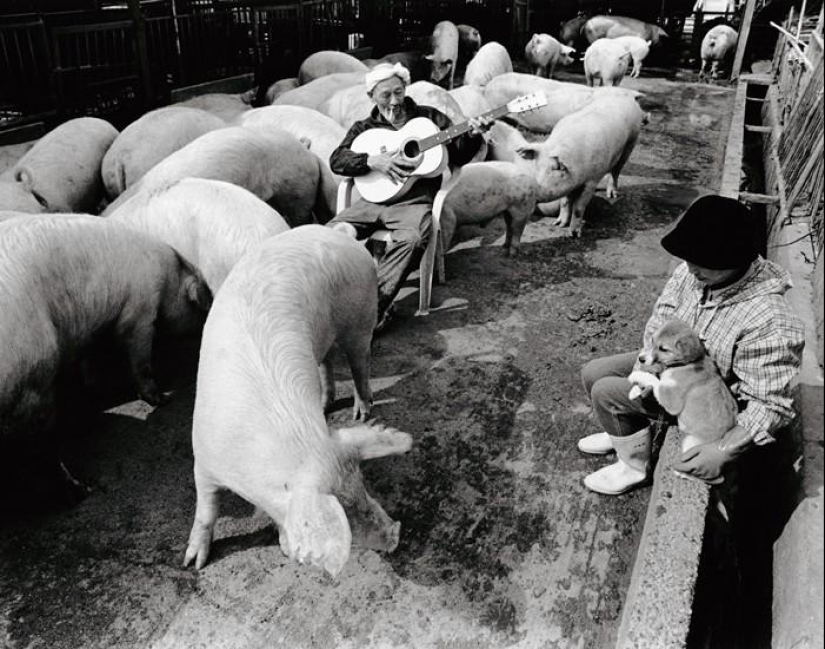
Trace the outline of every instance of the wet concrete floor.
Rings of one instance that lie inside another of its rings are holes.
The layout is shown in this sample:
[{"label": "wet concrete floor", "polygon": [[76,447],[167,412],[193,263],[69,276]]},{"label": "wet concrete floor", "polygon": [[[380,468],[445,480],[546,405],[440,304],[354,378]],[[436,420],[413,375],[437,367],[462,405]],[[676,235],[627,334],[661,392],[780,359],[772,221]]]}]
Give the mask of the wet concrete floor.
[{"label": "wet concrete floor", "polygon": [[[195,376],[189,367],[177,372],[172,402],[154,411],[141,402],[125,403],[101,415],[95,426],[66,443],[66,463],[95,491],[71,509],[7,518],[0,527],[0,644],[10,649],[141,648],[390,648],[596,648],[612,646],[646,510],[649,488],[613,499],[586,492],[581,478],[610,460],[581,456],[574,446],[580,436],[598,431],[579,383],[579,367],[590,358],[638,348],[646,317],[672,265],[657,243],[664,229],[696,195],[718,188],[733,95],[730,87],[696,84],[694,72],[667,79],[647,76],[623,84],[644,91],[643,103],[652,116],[620,180],[620,198],[609,202],[600,189],[590,206],[582,239],[571,239],[544,218],[527,225],[520,258],[511,260],[502,255],[503,223],[458,231],[459,244],[447,255],[448,283],[435,289],[436,309],[427,318],[413,318],[417,294],[402,300],[398,317],[374,345],[373,368],[377,420],[413,434],[415,446],[407,455],[368,461],[363,466],[369,491],[402,526],[400,546],[391,556],[356,548],[337,579],[288,561],[280,552],[274,528],[237,497],[225,495],[209,564],[199,572],[180,567],[195,504],[190,436]],[[332,425],[347,423],[349,376],[340,366],[340,409],[331,416]]]}]

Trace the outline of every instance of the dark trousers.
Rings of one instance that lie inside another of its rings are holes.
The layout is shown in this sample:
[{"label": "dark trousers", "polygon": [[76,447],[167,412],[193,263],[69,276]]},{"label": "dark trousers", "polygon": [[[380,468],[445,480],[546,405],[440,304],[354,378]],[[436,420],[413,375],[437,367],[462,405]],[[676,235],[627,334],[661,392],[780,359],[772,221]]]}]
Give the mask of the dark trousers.
[{"label": "dark trousers", "polygon": [[410,273],[417,267],[430,236],[432,223],[432,198],[428,196],[415,196],[391,205],[378,204],[360,200],[341,212],[328,222],[327,227],[343,222],[351,224],[356,230],[358,239],[365,239],[378,229],[390,230],[392,234],[392,244],[380,259],[377,266],[378,284],[378,308],[379,318],[391,304]]},{"label": "dark trousers", "polygon": [[626,378],[633,370],[634,364],[638,356],[638,351],[590,360],[582,369],[581,376],[586,393],[589,397],[595,413],[604,430],[611,436],[625,436],[630,435],[646,427],[664,412],[658,404],[652,394],[636,399],[630,399],[628,395],[632,386]]}]

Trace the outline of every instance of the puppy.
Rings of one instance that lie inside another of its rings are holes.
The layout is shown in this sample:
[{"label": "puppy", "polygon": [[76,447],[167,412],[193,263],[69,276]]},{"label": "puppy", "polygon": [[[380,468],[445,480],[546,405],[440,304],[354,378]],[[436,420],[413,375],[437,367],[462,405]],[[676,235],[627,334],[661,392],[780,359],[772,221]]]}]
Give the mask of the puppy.
[{"label": "puppy", "polygon": [[[634,371],[627,378],[636,388],[651,388],[657,401],[668,413],[677,417],[678,425],[683,434],[682,447],[683,452],[694,446],[718,440],[729,430],[735,426],[738,410],[736,402],[698,336],[687,323],[677,320],[671,320],[664,324],[653,336],[652,349],[644,351],[639,358],[645,369],[654,371]],[[631,388],[631,399],[637,391]]]}]

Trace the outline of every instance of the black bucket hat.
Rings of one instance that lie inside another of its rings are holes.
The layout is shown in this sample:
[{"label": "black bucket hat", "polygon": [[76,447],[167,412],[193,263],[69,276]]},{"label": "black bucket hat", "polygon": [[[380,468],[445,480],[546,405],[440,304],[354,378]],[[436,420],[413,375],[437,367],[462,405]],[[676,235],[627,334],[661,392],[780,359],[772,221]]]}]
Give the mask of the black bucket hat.
[{"label": "black bucket hat", "polygon": [[717,195],[706,195],[695,199],[685,210],[661,240],[661,244],[667,252],[692,264],[714,270],[723,270],[747,267],[759,255],[755,244],[756,224],[749,208],[737,200]]}]

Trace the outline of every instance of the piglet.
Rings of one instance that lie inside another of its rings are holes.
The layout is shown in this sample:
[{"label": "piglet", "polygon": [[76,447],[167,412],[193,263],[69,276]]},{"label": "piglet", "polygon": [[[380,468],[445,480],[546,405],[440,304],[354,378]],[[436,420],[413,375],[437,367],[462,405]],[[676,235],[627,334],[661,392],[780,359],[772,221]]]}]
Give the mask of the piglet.
[{"label": "piglet", "polygon": [[560,64],[567,65],[573,63],[575,55],[575,49],[561,43],[550,35],[544,33],[540,34],[533,34],[525,49],[525,58],[537,76],[552,78],[556,65]]},{"label": "piglet", "polygon": [[[198,505],[183,564],[201,568],[207,560],[218,511],[217,490],[230,489],[274,518],[279,530],[281,550],[292,559],[321,567],[334,577],[348,560],[352,540],[374,549],[392,551],[398,544],[400,527],[366,491],[358,461],[406,452],[412,446],[409,434],[371,424],[330,431],[324,418],[324,407],[334,396],[330,351],[336,342],[346,355],[353,373],[356,417],[367,418],[372,398],[369,382],[370,343],[377,313],[377,278],[372,258],[361,243],[336,230],[308,224],[267,240],[237,263],[218,294],[203,333],[193,424],[194,471]],[[318,364],[324,365],[319,380]]]},{"label": "piglet", "polygon": [[594,86],[596,80],[600,80],[602,86],[619,86],[626,73],[631,59],[631,52],[621,43],[609,38],[601,38],[589,46],[584,55],[584,69],[587,85]]},{"label": "piglet", "polygon": [[499,215],[504,216],[506,227],[504,247],[506,256],[514,256],[518,254],[522,234],[530,216],[536,208],[537,189],[534,177],[512,162],[491,161],[467,164],[462,167],[459,179],[445,199],[441,223],[442,235],[447,249],[458,226],[470,224],[485,224]]},{"label": "piglet", "polygon": [[700,52],[702,62],[699,76],[700,80],[706,78],[708,65],[710,62],[710,77],[715,80],[718,76],[718,70],[721,63],[735,51],[738,40],[738,32],[728,25],[716,25],[706,33],[701,43]]},{"label": "piglet", "polygon": [[459,45],[459,33],[455,24],[449,21],[441,21],[435,25],[431,38],[432,52],[424,57],[432,63],[430,81],[447,89],[452,89],[458,57]]}]

